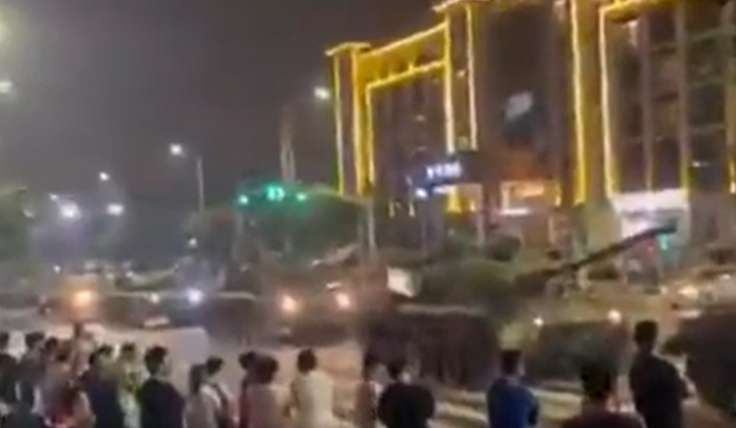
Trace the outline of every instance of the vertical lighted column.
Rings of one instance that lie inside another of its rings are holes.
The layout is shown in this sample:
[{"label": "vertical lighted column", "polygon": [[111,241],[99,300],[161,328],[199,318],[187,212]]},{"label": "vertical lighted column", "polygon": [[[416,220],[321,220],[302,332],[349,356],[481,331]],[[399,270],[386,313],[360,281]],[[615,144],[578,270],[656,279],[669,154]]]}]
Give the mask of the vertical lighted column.
[{"label": "vertical lighted column", "polygon": [[600,92],[598,62],[598,45],[599,41],[597,13],[598,5],[588,0],[570,0],[570,13],[572,56],[574,132],[575,130],[573,157],[575,161],[574,203],[579,204],[602,199],[599,176],[602,163],[600,123]]},{"label": "vertical lighted column", "polygon": [[655,119],[654,114],[654,106],[653,87],[654,83],[652,61],[652,47],[650,33],[650,20],[647,16],[643,16],[638,19],[638,27],[637,36],[639,43],[638,50],[639,58],[641,62],[640,77],[641,86],[640,95],[640,99],[642,110],[642,122],[644,157],[644,165],[646,190],[650,191],[654,190],[654,185],[655,165],[654,158],[655,154],[654,149],[655,140],[654,123]]},{"label": "vertical lighted column", "polygon": [[603,173],[602,182],[606,197],[610,198],[619,191],[618,180],[618,171],[615,150],[619,148],[616,139],[619,127],[619,114],[620,106],[617,98],[619,81],[615,60],[617,59],[612,53],[611,44],[612,22],[603,10],[598,10],[598,54],[600,69],[600,112],[603,167]]},{"label": "vertical lighted column", "polygon": [[357,43],[344,43],[328,51],[327,54],[331,59],[333,106],[334,112],[336,163],[338,183],[338,189],[343,194],[353,194],[359,191],[361,180],[365,174],[360,147],[360,135],[359,130],[355,128],[356,105],[355,90],[353,86],[357,71],[357,58],[366,45]]},{"label": "vertical lighted column", "polygon": [[689,85],[687,73],[687,66],[688,62],[687,53],[687,44],[688,40],[686,16],[686,5],[682,2],[678,2],[673,5],[675,26],[676,60],[678,67],[676,79],[677,84],[678,112],[678,145],[680,154],[679,165],[680,186],[690,191],[693,185],[690,165],[692,160],[690,144],[690,127],[688,114],[689,110]]},{"label": "vertical lighted column", "polygon": [[731,194],[736,194],[736,59],[732,54],[732,43],[730,30],[736,23],[732,18],[736,13],[736,3],[730,2],[723,8],[721,20],[721,52],[725,62],[725,68],[723,77],[723,81],[725,98],[725,137],[728,171],[728,189]]}]

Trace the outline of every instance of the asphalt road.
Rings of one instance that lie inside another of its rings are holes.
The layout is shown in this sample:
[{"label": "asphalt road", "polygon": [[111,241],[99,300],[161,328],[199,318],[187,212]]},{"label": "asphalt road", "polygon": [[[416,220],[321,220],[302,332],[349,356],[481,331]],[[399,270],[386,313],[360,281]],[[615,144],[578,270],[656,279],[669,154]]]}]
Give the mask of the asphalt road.
[{"label": "asphalt road", "polygon": [[[155,344],[165,345],[171,350],[174,363],[174,381],[182,389],[186,384],[186,375],[189,365],[203,361],[208,355],[217,354],[227,361],[223,378],[233,391],[237,391],[241,375],[237,362],[237,355],[245,349],[231,343],[213,342],[201,329],[186,329],[151,331],[110,329],[100,326],[92,326],[99,340],[111,344],[134,340],[141,348]],[[352,406],[352,391],[358,378],[360,353],[354,343],[344,344],[316,349],[322,368],[331,374],[336,382],[339,400],[338,404],[339,412],[347,417]],[[438,411],[433,426],[437,428],[486,428],[482,399],[481,394],[435,388],[435,393],[438,400]],[[543,427],[554,427],[562,420],[574,414],[578,408],[579,398],[576,393],[544,390],[536,390],[542,404],[544,419]],[[288,346],[274,346],[258,350],[272,354],[281,363],[277,382],[284,390],[294,373],[295,357],[298,350]],[[688,407],[688,428],[724,428],[730,426],[716,417],[710,412],[696,404]],[[43,328],[56,336],[67,336],[70,332],[68,327],[32,322],[16,324],[19,330]],[[16,335],[15,342],[21,335]]]}]

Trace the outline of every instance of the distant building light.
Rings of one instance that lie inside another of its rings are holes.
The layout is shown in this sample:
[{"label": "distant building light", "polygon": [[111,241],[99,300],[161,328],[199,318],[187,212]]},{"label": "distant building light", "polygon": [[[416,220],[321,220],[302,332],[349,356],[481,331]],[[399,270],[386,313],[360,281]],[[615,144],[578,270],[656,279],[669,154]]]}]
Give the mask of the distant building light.
[{"label": "distant building light", "polygon": [[531,214],[531,210],[527,208],[508,208],[500,211],[499,213],[501,216],[510,217],[517,217],[526,216]]},{"label": "distant building light", "polygon": [[420,188],[415,190],[415,194],[414,195],[416,199],[418,199],[423,200],[428,198],[429,197],[429,193],[426,189]]}]

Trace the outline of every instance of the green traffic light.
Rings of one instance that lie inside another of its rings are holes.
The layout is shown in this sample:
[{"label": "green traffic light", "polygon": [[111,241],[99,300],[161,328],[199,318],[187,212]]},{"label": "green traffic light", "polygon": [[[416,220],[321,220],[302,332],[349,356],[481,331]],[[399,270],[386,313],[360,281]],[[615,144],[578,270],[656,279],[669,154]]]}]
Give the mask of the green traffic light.
[{"label": "green traffic light", "polygon": [[246,195],[240,195],[237,201],[239,203],[237,204],[242,206],[249,205],[250,201],[250,198]]},{"label": "green traffic light", "polygon": [[266,188],[266,198],[271,201],[279,201],[284,199],[286,195],[285,189],[279,185],[271,185]]},{"label": "green traffic light", "polygon": [[296,200],[300,202],[306,201],[308,199],[308,195],[306,193],[302,192],[301,192],[296,195]]}]

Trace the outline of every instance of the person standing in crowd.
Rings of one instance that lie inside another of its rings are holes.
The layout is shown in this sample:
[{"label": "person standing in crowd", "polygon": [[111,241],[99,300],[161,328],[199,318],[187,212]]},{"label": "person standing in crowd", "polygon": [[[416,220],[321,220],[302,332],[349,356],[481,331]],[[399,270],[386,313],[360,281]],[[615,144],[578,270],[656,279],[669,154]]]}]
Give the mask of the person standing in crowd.
[{"label": "person standing in crowd", "polygon": [[381,392],[381,387],[377,379],[380,366],[378,359],[370,355],[366,355],[363,362],[361,374],[361,380],[357,385],[353,410],[353,416],[354,422],[357,428],[376,428],[377,424],[377,410],[378,398]]},{"label": "person standing in crowd", "polygon": [[144,381],[138,392],[137,396],[141,414],[140,423],[140,428],[183,428],[183,414],[184,400],[168,378],[170,373],[169,352],[165,347],[155,346],[146,351],[144,358],[144,363],[149,374],[149,378]]},{"label": "person standing in crowd", "polygon": [[537,425],[539,413],[539,403],[529,388],[523,384],[521,378],[523,369],[521,352],[517,350],[504,350],[501,355],[501,376],[493,382],[486,393],[487,418],[490,426],[494,428],[529,428]]},{"label": "person standing in crowd", "polygon": [[254,383],[255,371],[255,365],[258,355],[254,352],[250,351],[239,356],[239,363],[241,368],[244,372],[240,387],[239,406],[238,428],[249,428],[248,394],[249,387]]},{"label": "person standing in crowd", "polygon": [[316,355],[312,349],[303,349],[298,353],[296,362],[297,374],[291,384],[288,405],[293,414],[295,428],[333,428],[337,426],[337,419],[334,414],[334,398],[335,394],[334,383],[328,374],[318,369],[318,361]]},{"label": "person standing in crowd", "polygon": [[18,363],[16,359],[10,352],[10,334],[3,330],[0,334],[0,405],[9,406],[14,405],[17,401],[16,389],[17,383],[17,375],[16,371]]},{"label": "person standing in crowd", "polygon": [[75,373],[81,375],[87,368],[87,364],[92,353],[96,352],[97,348],[94,338],[86,329],[83,323],[77,321],[72,328],[72,336],[71,340],[73,352],[72,351],[73,359],[72,363]]},{"label": "person standing in crowd", "polygon": [[278,363],[276,359],[267,355],[258,357],[255,363],[255,373],[254,382],[249,388],[248,394],[249,428],[283,428],[287,422],[275,388],[274,382],[279,369]]},{"label": "person standing in crowd", "polygon": [[22,395],[18,397],[17,401],[10,412],[0,418],[0,427],[7,428],[50,428],[46,422],[43,416],[33,412],[33,408],[35,397],[32,391],[24,390]]},{"label": "person standing in crowd", "polygon": [[207,370],[205,366],[201,364],[195,364],[190,368],[189,377],[189,393],[186,400],[184,415],[184,421],[186,428],[219,428],[220,425],[218,411],[218,404],[213,396],[204,390],[207,380]]},{"label": "person standing in crowd", "polygon": [[205,383],[202,388],[204,393],[209,394],[216,405],[218,425],[221,428],[233,428],[235,412],[232,394],[225,383],[220,378],[224,368],[224,362],[222,358],[214,356],[207,359],[204,365],[205,371]]},{"label": "person standing in crowd", "polygon": [[52,418],[49,418],[54,426],[60,426],[66,428],[95,428],[95,417],[90,405],[88,398],[80,386],[75,383],[68,383],[65,387],[61,395],[59,410]]},{"label": "person standing in crowd", "polygon": [[583,405],[580,413],[562,424],[562,428],[644,428],[641,422],[632,416],[613,411],[608,407],[614,393],[616,381],[616,374],[606,364],[588,364],[581,369],[581,380],[584,397]]},{"label": "person standing in crowd", "polygon": [[647,428],[683,428],[683,400],[687,394],[687,388],[676,367],[671,363],[654,354],[658,336],[658,324],[653,321],[643,321],[636,324],[634,331],[634,339],[637,349],[629,374],[629,384],[633,397],[636,410],[643,419]]},{"label": "person standing in crowd", "polygon": [[33,406],[34,410],[40,413],[43,412],[43,404],[38,389],[43,379],[44,367],[42,350],[44,341],[44,335],[40,332],[32,332],[25,335],[24,340],[26,349],[20,360],[17,371],[19,396],[30,396],[34,397],[34,402]]},{"label": "person standing in crowd", "polygon": [[88,368],[81,378],[81,385],[89,400],[90,406],[95,417],[95,428],[125,428],[125,419],[119,394],[118,384],[110,369],[112,361],[112,349],[108,347],[102,347],[89,356]]},{"label": "person standing in crowd", "polygon": [[135,344],[129,342],[122,345],[117,361],[116,374],[120,397],[121,404],[125,417],[125,428],[139,428],[140,424],[140,413],[136,397],[136,392],[142,383],[143,379],[143,374],[139,365],[138,358],[138,352]]},{"label": "person standing in crowd", "polygon": [[384,390],[379,397],[377,411],[379,420],[387,428],[428,428],[430,419],[435,415],[435,399],[426,387],[413,383],[413,374],[406,370],[407,365],[405,360],[401,359],[392,362],[387,365],[388,374],[391,382]]},{"label": "person standing in crowd", "polygon": [[43,374],[43,378],[39,386],[39,390],[44,413],[48,415],[56,415],[59,411],[64,391],[74,379],[74,375],[71,363],[71,349],[68,344],[65,346],[59,346],[59,350],[54,352],[55,356],[54,360],[47,363]]}]

